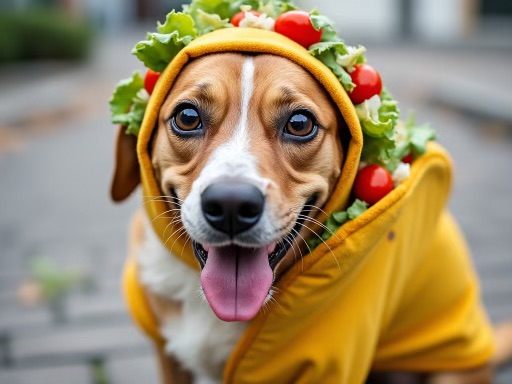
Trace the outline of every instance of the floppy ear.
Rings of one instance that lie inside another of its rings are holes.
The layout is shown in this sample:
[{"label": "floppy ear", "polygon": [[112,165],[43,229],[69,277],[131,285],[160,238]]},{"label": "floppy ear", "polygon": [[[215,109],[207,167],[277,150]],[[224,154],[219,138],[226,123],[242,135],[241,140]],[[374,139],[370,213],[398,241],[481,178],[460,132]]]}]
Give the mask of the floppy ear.
[{"label": "floppy ear", "polygon": [[117,127],[115,150],[114,171],[112,179],[110,194],[113,201],[120,202],[126,199],[140,183],[140,173],[136,150],[137,139],[135,136],[125,134],[125,127],[121,126]]}]

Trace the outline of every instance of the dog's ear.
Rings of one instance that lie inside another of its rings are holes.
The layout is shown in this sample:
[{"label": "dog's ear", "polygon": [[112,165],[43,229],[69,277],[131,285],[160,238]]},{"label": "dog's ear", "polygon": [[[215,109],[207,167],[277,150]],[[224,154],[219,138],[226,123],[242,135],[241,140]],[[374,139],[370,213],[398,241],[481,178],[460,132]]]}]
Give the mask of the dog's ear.
[{"label": "dog's ear", "polygon": [[114,169],[110,191],[111,197],[115,202],[120,202],[127,198],[140,183],[140,173],[136,150],[137,139],[135,136],[125,134],[125,127],[119,126],[116,133],[115,152]]}]

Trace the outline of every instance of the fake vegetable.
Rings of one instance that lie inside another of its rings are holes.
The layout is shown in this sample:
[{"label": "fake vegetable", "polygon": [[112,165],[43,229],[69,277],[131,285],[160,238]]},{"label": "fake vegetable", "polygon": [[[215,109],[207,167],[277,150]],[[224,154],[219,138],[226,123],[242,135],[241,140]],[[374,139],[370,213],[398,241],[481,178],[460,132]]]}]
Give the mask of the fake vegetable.
[{"label": "fake vegetable", "polygon": [[311,21],[309,13],[302,11],[296,10],[284,13],[276,19],[274,27],[275,31],[289,38],[306,48],[308,48],[312,45],[321,41],[322,35],[322,29],[315,29]]},{"label": "fake vegetable", "polygon": [[356,105],[360,104],[376,95],[380,95],[383,89],[381,77],[377,71],[371,66],[367,64],[356,64],[350,75],[352,81],[355,85],[355,88],[349,94],[351,101]]},{"label": "fake vegetable", "polygon": [[151,95],[160,76],[160,73],[154,71],[150,69],[148,69],[144,79],[144,86],[149,95]]},{"label": "fake vegetable", "polygon": [[120,81],[114,93],[109,102],[112,122],[126,127],[126,133],[137,136],[139,132],[149,98],[149,95],[144,88],[144,81],[139,72],[137,70],[130,78]]},{"label": "fake vegetable", "polygon": [[373,205],[393,190],[394,186],[392,176],[388,170],[381,166],[374,164],[365,167],[360,170],[359,171],[355,179],[353,191],[356,198],[366,202],[370,205]]},{"label": "fake vegetable", "polygon": [[[240,23],[245,17],[245,11],[243,11],[236,13],[231,19],[231,24],[236,27],[239,27]],[[254,15],[255,16],[260,16],[261,14],[260,12],[254,11],[247,11],[250,13]]]}]

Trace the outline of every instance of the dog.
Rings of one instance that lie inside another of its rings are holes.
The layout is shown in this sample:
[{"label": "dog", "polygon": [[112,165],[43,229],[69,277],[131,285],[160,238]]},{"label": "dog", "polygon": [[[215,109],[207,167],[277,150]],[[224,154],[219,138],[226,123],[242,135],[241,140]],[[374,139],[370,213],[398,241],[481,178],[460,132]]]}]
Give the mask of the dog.
[{"label": "dog", "polygon": [[[308,250],[305,240],[321,229],[322,208],[336,189],[349,148],[347,124],[324,87],[304,68],[283,57],[264,53],[248,54],[227,52],[208,54],[190,61],[179,73],[158,112],[156,126],[150,140],[150,161],[161,195],[145,197],[149,202],[160,200],[167,209],[165,213],[171,217],[166,238],[193,248],[201,274],[182,261],[179,254],[172,255],[149,226],[160,217],[148,218],[142,209],[134,216],[130,231],[129,253],[136,259],[138,280],[144,297],[158,327],[162,341],[156,348],[163,383],[221,383],[231,355],[248,329],[250,323],[260,312],[279,310],[277,283],[293,268],[300,269]],[[496,327],[498,348],[488,361],[456,372],[436,372],[422,377],[430,383],[492,383],[492,369],[512,357],[512,326]],[[139,165],[135,151],[136,139],[125,135],[120,127],[117,138],[116,165],[112,186],[112,198],[118,202],[129,196],[140,182]],[[369,381],[385,382],[382,376],[370,375]],[[300,379],[296,382],[327,382]],[[333,263],[340,263],[332,253]]]}]

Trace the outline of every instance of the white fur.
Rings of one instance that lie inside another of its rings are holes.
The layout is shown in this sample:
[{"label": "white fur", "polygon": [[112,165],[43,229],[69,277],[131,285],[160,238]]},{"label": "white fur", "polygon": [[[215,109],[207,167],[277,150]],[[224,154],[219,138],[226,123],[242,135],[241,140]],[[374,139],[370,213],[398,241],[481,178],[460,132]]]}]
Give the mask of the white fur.
[{"label": "white fur", "polygon": [[145,241],[138,252],[138,262],[140,270],[140,277],[142,284],[156,294],[169,299],[182,302],[182,311],[180,315],[167,318],[161,328],[161,332],[166,340],[166,351],[174,356],[194,375],[196,384],[208,384],[221,383],[224,366],[233,349],[246,327],[246,323],[226,323],[217,318],[207,303],[201,298],[199,274],[193,270],[169,252],[155,234],[151,228],[147,228]]},{"label": "white fur", "polygon": [[228,235],[219,232],[210,227],[203,216],[201,208],[201,194],[212,183],[228,179],[232,180],[245,181],[258,187],[264,195],[272,181],[261,176],[258,170],[257,158],[250,151],[249,122],[248,117],[254,85],[254,65],[252,57],[248,57],[243,64],[241,84],[242,98],[239,121],[230,140],[217,148],[213,153],[197,179],[193,182],[191,191],[183,203],[181,213],[183,224],[192,238],[200,243],[205,244],[225,245],[233,241],[243,246],[252,246],[256,247],[266,245],[276,240],[277,229],[276,222],[271,210],[267,205],[260,220],[250,231],[243,233],[231,240]]},{"label": "white fur", "polygon": [[231,140],[227,144],[227,146],[240,151],[248,151],[249,140],[248,129],[248,114],[250,102],[252,96],[254,85],[254,63],[252,58],[248,57],[245,61],[242,70],[241,87],[242,85],[242,97],[240,117],[239,123]]}]

